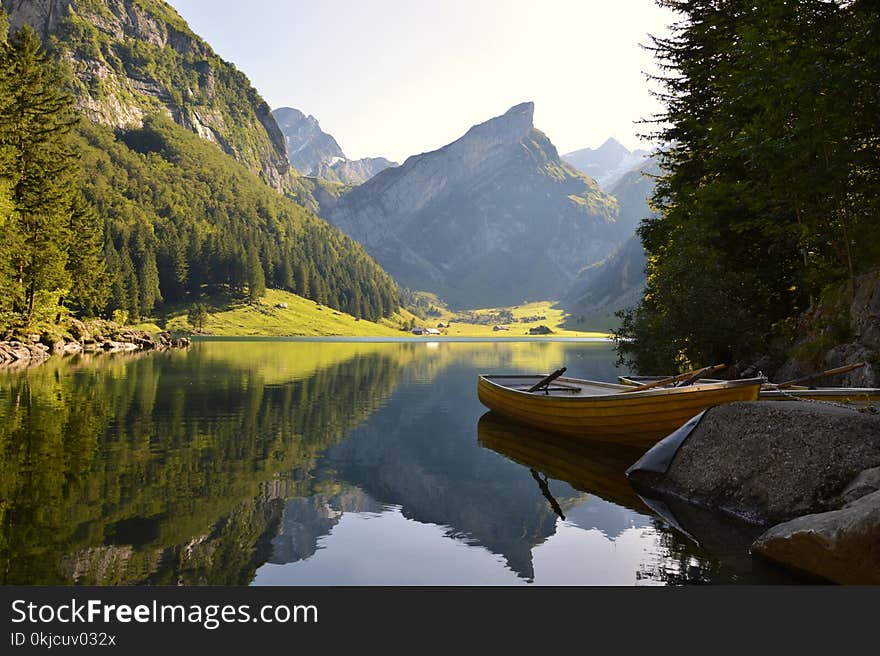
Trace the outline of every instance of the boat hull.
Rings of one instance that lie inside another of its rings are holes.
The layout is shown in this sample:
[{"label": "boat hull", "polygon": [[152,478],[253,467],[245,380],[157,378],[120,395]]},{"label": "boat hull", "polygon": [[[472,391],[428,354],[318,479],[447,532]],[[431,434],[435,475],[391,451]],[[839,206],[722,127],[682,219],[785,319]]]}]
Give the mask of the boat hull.
[{"label": "boat hull", "polygon": [[528,377],[482,375],[478,381],[478,395],[480,402],[491,410],[520,423],[573,438],[643,447],[652,445],[707,408],[722,403],[757,400],[762,379],[718,383],[624,393],[629,387],[565,378],[556,379],[558,384],[576,386],[584,383],[605,388],[600,395],[579,395],[539,394],[511,388],[512,381],[540,380],[541,376]]}]

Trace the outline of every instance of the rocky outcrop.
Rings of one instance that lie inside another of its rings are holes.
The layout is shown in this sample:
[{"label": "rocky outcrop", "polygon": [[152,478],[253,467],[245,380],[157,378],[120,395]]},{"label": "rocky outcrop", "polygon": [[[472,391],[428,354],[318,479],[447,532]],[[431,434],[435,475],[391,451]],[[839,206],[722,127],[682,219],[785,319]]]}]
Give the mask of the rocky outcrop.
[{"label": "rocky outcrop", "polygon": [[841,375],[821,380],[818,384],[825,386],[871,387],[880,386],[880,269],[860,276],[855,281],[851,300],[844,286],[826,296],[832,300],[820,301],[800,318],[793,332],[800,337],[785,350],[788,359],[774,372],[774,380],[789,380],[858,362],[865,362],[866,366]]},{"label": "rocky outcrop", "polygon": [[870,408],[859,410],[821,402],[764,402],[728,404],[711,408],[675,451],[665,473],[656,455],[672,443],[670,439],[654,448],[626,473],[639,492],[685,507],[689,504],[764,528],[772,526],[753,542],[751,552],[801,572],[846,584],[880,583],[880,416]]},{"label": "rocky outcrop", "polygon": [[637,471],[630,473],[632,483],[661,495],[667,494],[757,524],[768,526],[804,515],[839,509],[847,485],[864,469],[880,466],[880,416],[830,404],[792,401],[778,402],[730,403],[711,408],[678,450],[665,474]]},{"label": "rocky outcrop", "polygon": [[302,175],[314,175],[319,166],[330,164],[337,160],[345,160],[345,155],[334,137],[322,131],[319,122],[314,116],[306,115],[298,109],[287,107],[282,107],[273,111],[273,115],[287,143],[289,161]]},{"label": "rocky outcrop", "polygon": [[551,141],[533,126],[534,105],[530,102],[515,106],[503,115],[471,128],[462,138],[438,150],[410,157],[403,165],[385,170],[341,197],[336,205],[324,213],[329,220],[364,245],[382,266],[407,288],[434,291],[455,307],[481,307],[516,304],[526,299],[559,298],[581,268],[610,254],[628,235],[618,223],[616,201],[600,190],[594,181],[561,161]]},{"label": "rocky outcrop", "polygon": [[[381,157],[352,160],[348,159],[336,140],[332,135],[323,132],[317,119],[294,108],[284,107],[274,110],[273,114],[286,140],[290,162],[301,174],[345,185],[360,185],[383,170],[398,164]],[[321,207],[326,207],[334,203],[331,198],[318,199]]]},{"label": "rocky outcrop", "polygon": [[6,341],[0,341],[0,366],[9,364],[16,365],[25,365],[38,363],[46,359],[51,355],[51,348],[39,342],[24,342],[14,339]]},{"label": "rocky outcrop", "polygon": [[112,322],[96,320],[87,324],[76,319],[70,319],[64,337],[50,333],[36,334],[29,337],[26,341],[10,338],[0,341],[0,367],[26,367],[41,363],[52,354],[71,355],[81,353],[106,352],[110,353],[153,350],[161,351],[171,348],[188,348],[192,341],[187,337],[173,337],[170,333],[164,332],[155,337],[144,331],[125,328]]},{"label": "rocky outcrop", "polygon": [[880,584],[880,491],[876,491],[847,504],[842,509],[824,513],[807,515],[773,527],[757,539],[752,547],[752,552],[793,568],[812,573],[841,584]]},{"label": "rocky outcrop", "polygon": [[53,46],[73,67],[78,108],[90,121],[120,129],[140,127],[147,114],[161,112],[239,160],[279,190],[289,185],[286,144],[268,106],[240,71],[217,56],[210,46],[192,32],[182,18],[167,4],[158,0],[4,0],[3,7],[8,12],[12,31],[28,23],[47,42],[53,38]]}]

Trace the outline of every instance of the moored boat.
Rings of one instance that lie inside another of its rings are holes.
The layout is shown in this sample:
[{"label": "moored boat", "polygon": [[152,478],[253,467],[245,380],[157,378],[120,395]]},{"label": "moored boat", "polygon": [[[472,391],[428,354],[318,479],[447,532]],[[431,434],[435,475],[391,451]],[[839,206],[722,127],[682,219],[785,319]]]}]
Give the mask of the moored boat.
[{"label": "moored boat", "polygon": [[[880,388],[828,387],[809,387],[803,386],[781,387],[772,383],[765,382],[759,391],[758,400],[791,400],[802,399],[864,404],[880,402]],[[618,376],[619,383],[630,387],[643,385],[663,380],[663,376]],[[699,383],[713,383],[722,381],[711,379],[700,379]]]},{"label": "moored boat", "polygon": [[542,375],[503,375],[483,374],[478,378],[478,395],[480,402],[491,410],[526,425],[576,438],[639,446],[650,446],[708,407],[728,402],[756,400],[763,378],[692,384],[674,388],[662,387],[634,391],[632,386],[564,377],[558,377],[542,389],[534,391],[535,387],[549,377]]}]

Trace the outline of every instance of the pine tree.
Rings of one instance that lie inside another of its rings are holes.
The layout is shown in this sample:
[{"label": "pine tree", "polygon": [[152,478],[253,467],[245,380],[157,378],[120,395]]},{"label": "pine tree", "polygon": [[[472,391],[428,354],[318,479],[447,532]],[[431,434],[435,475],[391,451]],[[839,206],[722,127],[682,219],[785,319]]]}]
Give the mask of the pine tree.
[{"label": "pine tree", "polygon": [[93,207],[87,203],[80,192],[74,195],[70,216],[69,231],[72,247],[68,250],[66,266],[71,285],[64,303],[73,310],[81,310],[87,315],[94,315],[104,309],[110,295],[110,285],[108,281],[108,268],[102,252],[103,248],[102,224]]},{"label": "pine tree", "polygon": [[127,245],[123,246],[119,253],[121,268],[121,279],[123,286],[126,305],[120,308],[126,312],[130,319],[137,321],[142,317],[140,304],[141,296],[138,277],[134,263],[131,257],[129,249]]},{"label": "pine tree", "polygon": [[[0,233],[3,237],[0,241],[0,313],[10,312],[12,308],[11,302],[18,290],[15,272],[12,261],[13,254],[20,251],[22,246],[15,216],[15,205],[12,198],[12,186],[14,179],[14,150],[12,145],[14,140],[14,125],[5,121],[0,121],[0,176]],[[5,13],[0,8],[0,48],[4,48],[0,63],[0,116],[8,115],[12,99],[10,86],[12,82],[11,61],[4,53],[7,41],[8,21]]]},{"label": "pine tree", "polygon": [[75,122],[68,78],[43,52],[39,38],[29,26],[25,26],[2,46],[4,86],[7,93],[0,117],[0,149],[10,149],[11,167],[8,171],[9,197],[15,208],[7,232],[16,234],[20,241],[10,255],[14,278],[13,308],[28,323],[32,318],[38,293],[63,289],[69,286],[69,276],[66,266],[70,237],[71,210],[76,189],[76,160],[70,144],[70,132]]},{"label": "pine tree", "polygon": [[255,246],[252,245],[248,248],[246,265],[245,269],[246,273],[246,280],[248,288],[248,297],[252,302],[263,296],[266,290],[265,277],[262,264],[259,255]]},{"label": "pine tree", "polygon": [[163,301],[159,285],[159,275],[155,256],[151,250],[146,250],[141,256],[140,266],[138,268],[138,281],[140,308],[141,316],[148,316],[159,302]]},{"label": "pine tree", "polygon": [[112,312],[118,310],[127,310],[129,304],[121,258],[110,236],[106,234],[104,246],[104,260],[106,268],[107,276],[110,282],[110,287],[109,296],[106,308],[108,315],[112,315]]}]

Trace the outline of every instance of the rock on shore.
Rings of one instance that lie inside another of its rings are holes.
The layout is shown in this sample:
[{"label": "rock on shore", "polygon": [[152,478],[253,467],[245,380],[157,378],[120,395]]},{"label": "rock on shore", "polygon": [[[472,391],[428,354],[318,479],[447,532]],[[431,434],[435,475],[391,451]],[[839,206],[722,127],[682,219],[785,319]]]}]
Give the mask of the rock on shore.
[{"label": "rock on shore", "polygon": [[791,567],[843,583],[880,583],[880,415],[869,409],[861,411],[828,403],[787,401],[775,402],[732,403],[710,409],[678,450],[665,473],[646,471],[636,465],[628,474],[636,488],[664,498],[678,499],[764,527],[773,526],[753,544],[753,552]]},{"label": "rock on shore", "polygon": [[40,363],[53,354],[69,355],[84,352],[121,352],[141,350],[164,350],[168,348],[187,348],[191,343],[188,337],[173,338],[169,333],[164,332],[155,337],[144,331],[127,328],[110,321],[95,320],[88,323],[75,319],[70,319],[64,327],[59,327],[60,333],[46,333],[29,335],[25,337],[8,334],[0,343],[0,365],[27,366]]},{"label": "rock on shore", "polygon": [[827,579],[844,584],[880,584],[880,491],[875,491],[848,504],[839,510],[805,516],[774,526],[756,540],[752,547],[752,552],[794,568],[820,575]]},{"label": "rock on shore", "polygon": [[839,508],[842,491],[863,470],[880,465],[880,416],[828,404],[792,401],[727,404],[710,409],[676,454],[665,475],[634,471],[630,478],[634,483],[660,493],[670,494],[757,524],[770,525],[803,515]]}]

